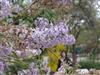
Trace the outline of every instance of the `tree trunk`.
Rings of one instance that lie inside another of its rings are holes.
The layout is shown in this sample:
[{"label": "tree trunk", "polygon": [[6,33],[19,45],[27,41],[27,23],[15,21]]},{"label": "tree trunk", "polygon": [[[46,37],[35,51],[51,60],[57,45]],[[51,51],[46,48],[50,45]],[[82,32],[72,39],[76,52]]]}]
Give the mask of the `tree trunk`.
[{"label": "tree trunk", "polygon": [[72,49],[73,49],[72,55],[73,65],[74,66],[77,62],[77,53],[75,49],[75,45],[74,44]]}]

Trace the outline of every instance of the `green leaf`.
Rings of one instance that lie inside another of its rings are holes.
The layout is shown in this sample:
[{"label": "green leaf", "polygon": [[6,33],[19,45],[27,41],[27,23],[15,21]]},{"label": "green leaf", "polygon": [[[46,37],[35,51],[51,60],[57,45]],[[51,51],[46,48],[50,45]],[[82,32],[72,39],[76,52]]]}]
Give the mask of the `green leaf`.
[{"label": "green leaf", "polygon": [[0,41],[3,37],[3,34],[1,32],[0,35]]}]

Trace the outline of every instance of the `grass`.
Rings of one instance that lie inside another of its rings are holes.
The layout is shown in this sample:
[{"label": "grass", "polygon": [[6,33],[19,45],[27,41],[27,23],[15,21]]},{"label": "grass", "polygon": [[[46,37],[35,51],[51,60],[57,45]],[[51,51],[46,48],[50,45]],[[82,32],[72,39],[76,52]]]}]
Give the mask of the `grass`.
[{"label": "grass", "polygon": [[90,60],[83,60],[79,62],[79,63],[82,69],[83,68],[92,69],[90,68],[100,69],[100,62],[94,62]]}]

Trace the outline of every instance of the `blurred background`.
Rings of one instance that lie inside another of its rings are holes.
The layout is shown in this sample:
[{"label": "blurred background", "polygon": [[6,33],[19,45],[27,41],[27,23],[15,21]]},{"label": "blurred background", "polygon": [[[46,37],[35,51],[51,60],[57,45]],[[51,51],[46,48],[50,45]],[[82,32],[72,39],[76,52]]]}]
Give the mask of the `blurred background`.
[{"label": "blurred background", "polygon": [[73,57],[70,59],[72,59],[74,64],[78,62],[81,66],[81,68],[93,68],[100,69],[100,0],[9,0],[11,3],[12,7],[11,7],[13,11],[11,15],[2,20],[0,17],[0,21],[1,25],[12,25],[10,24],[17,25],[23,25],[34,28],[35,27],[34,22],[34,20],[38,17],[44,17],[48,19],[48,20],[52,22],[62,20],[66,21],[66,22],[69,27],[71,33],[74,34],[74,35],[76,39],[76,43],[72,46],[70,46],[67,48],[69,52],[68,53],[69,57]]}]

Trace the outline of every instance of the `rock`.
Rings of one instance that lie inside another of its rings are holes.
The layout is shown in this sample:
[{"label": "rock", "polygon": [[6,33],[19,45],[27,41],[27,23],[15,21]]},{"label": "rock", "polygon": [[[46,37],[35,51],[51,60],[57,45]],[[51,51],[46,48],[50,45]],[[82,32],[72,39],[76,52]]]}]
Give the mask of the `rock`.
[{"label": "rock", "polygon": [[96,70],[96,75],[100,75],[100,70]]},{"label": "rock", "polygon": [[90,70],[90,74],[95,74],[96,73],[96,69],[90,69],[89,72]]},{"label": "rock", "polygon": [[89,75],[89,73],[90,73],[88,69],[77,69],[76,71],[77,75]]},{"label": "rock", "polygon": [[64,75],[64,73],[59,72],[55,72],[57,73],[54,73],[54,75]]}]

